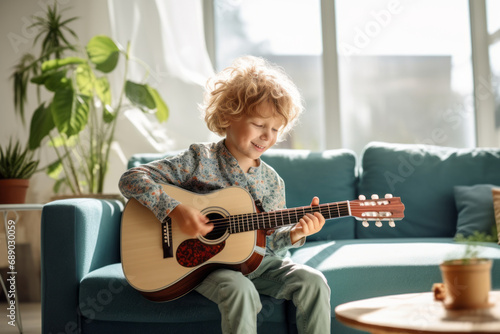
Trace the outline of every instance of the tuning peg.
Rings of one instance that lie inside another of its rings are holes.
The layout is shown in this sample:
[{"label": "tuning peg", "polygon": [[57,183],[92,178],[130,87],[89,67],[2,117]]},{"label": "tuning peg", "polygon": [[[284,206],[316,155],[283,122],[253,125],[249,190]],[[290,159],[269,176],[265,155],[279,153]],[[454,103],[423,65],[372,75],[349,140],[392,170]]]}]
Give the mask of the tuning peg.
[{"label": "tuning peg", "polygon": [[388,193],[389,194],[385,194],[385,198],[387,199],[388,198],[393,198],[393,195]]},{"label": "tuning peg", "polygon": [[372,194],[371,197],[371,199],[375,200],[380,198],[379,197],[377,194]]},{"label": "tuning peg", "polygon": [[362,223],[363,226],[365,227],[369,227],[369,224],[367,220],[363,220]]},{"label": "tuning peg", "polygon": [[395,227],[396,226],[394,220],[392,219],[390,219],[388,224],[389,224],[390,227]]},{"label": "tuning peg", "polygon": [[377,218],[375,225],[378,227],[382,227],[382,223],[379,218],[378,220]]},{"label": "tuning peg", "polygon": [[359,195],[358,198],[360,200],[366,200],[366,196],[364,195]]}]

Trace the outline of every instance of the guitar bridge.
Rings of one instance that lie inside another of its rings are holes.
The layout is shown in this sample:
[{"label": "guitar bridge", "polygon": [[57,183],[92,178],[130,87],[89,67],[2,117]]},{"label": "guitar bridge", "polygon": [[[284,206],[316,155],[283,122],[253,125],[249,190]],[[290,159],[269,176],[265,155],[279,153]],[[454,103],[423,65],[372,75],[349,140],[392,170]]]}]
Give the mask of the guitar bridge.
[{"label": "guitar bridge", "polygon": [[173,257],[172,241],[171,224],[171,220],[172,219],[168,218],[161,224],[162,234],[162,242],[163,254],[163,258],[166,258]]}]

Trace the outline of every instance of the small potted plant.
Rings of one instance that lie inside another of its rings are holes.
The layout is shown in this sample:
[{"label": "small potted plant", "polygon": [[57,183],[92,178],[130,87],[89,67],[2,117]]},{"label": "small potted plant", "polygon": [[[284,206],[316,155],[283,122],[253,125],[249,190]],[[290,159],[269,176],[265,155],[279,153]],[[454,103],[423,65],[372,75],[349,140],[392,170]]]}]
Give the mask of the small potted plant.
[{"label": "small potted plant", "polygon": [[469,309],[486,308],[490,306],[489,299],[489,292],[491,289],[491,276],[492,260],[480,257],[478,249],[480,242],[489,242],[494,238],[486,234],[477,232],[466,238],[459,235],[454,239],[459,242],[466,242],[466,247],[463,256],[457,258],[444,261],[440,266],[443,282],[442,288],[443,290],[443,302],[446,309]]},{"label": "small potted plant", "polygon": [[0,146],[0,204],[17,204],[24,203],[28,186],[29,186],[29,180],[36,171],[39,163],[39,161],[33,158],[33,152],[28,147],[22,148],[19,142],[13,143],[11,139],[6,147]]}]

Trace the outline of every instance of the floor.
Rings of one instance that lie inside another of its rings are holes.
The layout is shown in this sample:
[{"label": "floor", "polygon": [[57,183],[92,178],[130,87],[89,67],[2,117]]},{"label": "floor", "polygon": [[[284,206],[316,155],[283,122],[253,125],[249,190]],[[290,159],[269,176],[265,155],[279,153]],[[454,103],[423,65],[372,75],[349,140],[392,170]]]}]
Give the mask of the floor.
[{"label": "floor", "polygon": [[[40,303],[21,303],[19,307],[22,321],[23,334],[41,334],[41,308]],[[4,302],[0,304],[0,333],[5,334],[14,334],[19,333],[19,329],[17,326],[13,326],[9,324],[10,319],[7,317],[9,313],[7,308],[8,304]]]}]

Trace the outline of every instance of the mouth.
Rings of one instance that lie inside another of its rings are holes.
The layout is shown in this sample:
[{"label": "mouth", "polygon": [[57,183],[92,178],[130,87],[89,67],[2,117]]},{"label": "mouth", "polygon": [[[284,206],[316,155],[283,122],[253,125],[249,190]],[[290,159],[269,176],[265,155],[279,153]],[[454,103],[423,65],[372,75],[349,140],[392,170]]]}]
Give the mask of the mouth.
[{"label": "mouth", "polygon": [[265,146],[261,146],[256,144],[253,142],[252,141],[252,145],[256,148],[261,151],[265,149]]}]

